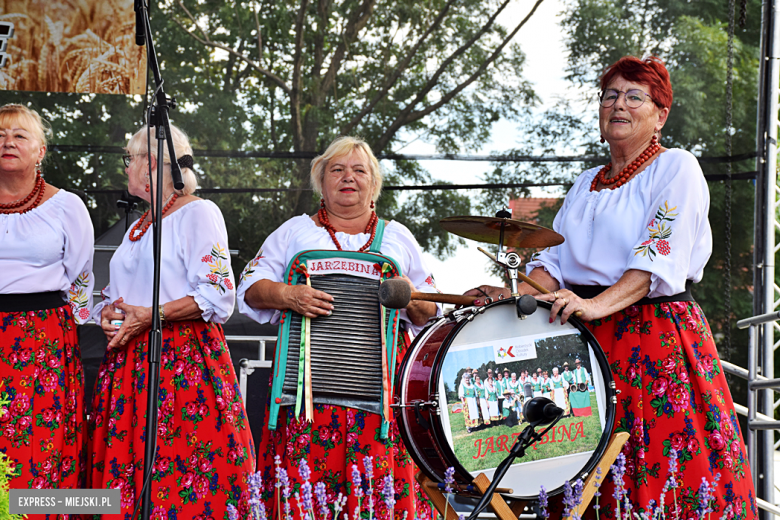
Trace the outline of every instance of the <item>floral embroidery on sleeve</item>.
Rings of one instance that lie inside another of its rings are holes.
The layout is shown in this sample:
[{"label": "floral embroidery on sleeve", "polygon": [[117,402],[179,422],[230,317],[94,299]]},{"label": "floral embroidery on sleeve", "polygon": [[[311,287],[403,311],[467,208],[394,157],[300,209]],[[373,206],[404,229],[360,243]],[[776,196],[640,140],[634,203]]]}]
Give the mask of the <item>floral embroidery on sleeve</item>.
[{"label": "floral embroidery on sleeve", "polygon": [[672,228],[667,223],[673,222],[678,214],[674,212],[678,207],[669,208],[667,200],[663,205],[659,207],[654,218],[649,221],[648,225],[649,239],[643,242],[638,246],[634,248],[635,255],[649,256],[651,262],[658,253],[664,256],[671,254],[671,248],[668,240],[672,233]]},{"label": "floral embroidery on sleeve", "polygon": [[224,262],[228,259],[226,251],[217,243],[212,248],[211,253],[202,257],[201,261],[208,265],[210,272],[206,276],[212,286],[222,294],[229,290],[233,290],[233,285],[229,278],[230,273],[229,268]]},{"label": "floral embroidery on sleeve", "polygon": [[264,258],[262,248],[258,253],[258,255],[249,262],[241,274],[239,278],[239,285],[243,283],[244,280],[251,278],[255,271],[255,267],[259,264],[260,259]]},{"label": "floral embroidery on sleeve", "polygon": [[71,285],[68,291],[68,301],[74,314],[78,316],[81,320],[87,320],[90,316],[90,310],[87,308],[89,303],[89,296],[88,292],[90,272],[84,270]]}]

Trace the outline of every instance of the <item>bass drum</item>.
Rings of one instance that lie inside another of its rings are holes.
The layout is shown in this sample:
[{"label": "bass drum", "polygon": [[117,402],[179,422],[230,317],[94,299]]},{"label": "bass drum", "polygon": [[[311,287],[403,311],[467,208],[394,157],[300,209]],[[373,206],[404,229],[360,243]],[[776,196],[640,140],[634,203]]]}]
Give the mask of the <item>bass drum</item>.
[{"label": "bass drum", "polygon": [[[522,416],[522,408],[511,392],[503,399],[494,398],[503,394],[503,383],[487,380],[487,369],[508,369],[518,377],[526,370],[531,373],[541,367],[554,375],[553,369],[580,357],[595,389],[571,403],[561,373],[552,379],[554,400],[567,414],[541,440],[527,449],[525,457],[516,459],[499,486],[513,489],[510,498],[536,499],[542,485],[550,495],[562,492],[565,482],[584,476],[595,468],[609,441],[615,417],[616,402],[613,379],[604,353],[590,332],[574,317],[562,326],[559,319],[549,324],[550,304],[541,301],[536,312],[522,319],[517,317],[513,298],[483,306],[464,309],[432,322],[417,337],[402,362],[394,388],[399,429],[408,450],[421,470],[434,481],[443,482],[445,471],[453,466],[456,481],[467,486],[481,472],[492,480],[495,469],[507,456],[516,438],[528,424]],[[474,370],[483,383],[475,384]]]}]

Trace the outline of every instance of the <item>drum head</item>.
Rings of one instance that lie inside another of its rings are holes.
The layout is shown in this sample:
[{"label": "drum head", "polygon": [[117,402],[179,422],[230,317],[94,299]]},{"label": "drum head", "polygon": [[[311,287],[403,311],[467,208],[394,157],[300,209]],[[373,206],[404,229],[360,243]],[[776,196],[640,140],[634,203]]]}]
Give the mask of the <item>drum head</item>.
[{"label": "drum head", "polygon": [[[562,326],[558,318],[553,324],[549,323],[549,304],[540,301],[538,311],[524,319],[518,319],[513,299],[492,304],[470,321],[465,320],[438,353],[435,372],[431,382],[438,394],[440,415],[433,427],[441,449],[463,479],[469,482],[481,472],[492,480],[495,469],[507,456],[516,439],[528,425],[522,416],[522,403],[526,394],[525,385],[530,382],[534,396],[543,395],[555,401],[567,414],[542,439],[527,450],[524,457],[516,459],[499,486],[513,489],[511,496],[525,499],[538,497],[541,485],[551,494],[560,493],[565,482],[580,477],[594,469],[609,440],[615,414],[613,382],[606,357],[590,332],[575,318]],[[486,383],[488,368],[494,373],[509,371],[509,381]],[[564,374],[563,362],[574,368],[576,359],[581,359],[582,372]],[[551,377],[546,380],[529,378],[540,368]],[[528,381],[521,379],[527,370]]]}]

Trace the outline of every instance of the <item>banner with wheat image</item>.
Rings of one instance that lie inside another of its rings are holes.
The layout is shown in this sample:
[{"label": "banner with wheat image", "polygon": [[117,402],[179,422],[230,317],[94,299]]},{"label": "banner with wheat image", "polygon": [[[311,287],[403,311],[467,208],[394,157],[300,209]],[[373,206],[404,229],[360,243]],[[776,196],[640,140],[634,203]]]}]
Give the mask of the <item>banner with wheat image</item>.
[{"label": "banner with wheat image", "polygon": [[146,79],[146,48],[135,45],[135,17],[133,0],[0,0],[0,89],[5,90],[115,94],[144,94]]}]

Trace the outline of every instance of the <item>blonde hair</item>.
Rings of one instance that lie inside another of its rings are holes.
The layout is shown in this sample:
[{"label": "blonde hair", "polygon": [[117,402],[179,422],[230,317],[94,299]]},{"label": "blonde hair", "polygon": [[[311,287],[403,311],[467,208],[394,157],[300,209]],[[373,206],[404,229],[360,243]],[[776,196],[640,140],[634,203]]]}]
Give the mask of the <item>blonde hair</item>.
[{"label": "blonde hair", "polygon": [[[187,155],[192,156],[193,152],[188,139],[185,133],[177,127],[172,124],[170,126],[173,139],[174,147],[177,158]],[[132,136],[126,148],[127,152],[132,155],[141,155],[149,153],[147,149],[147,128],[143,128]],[[184,183],[184,189],[180,190],[180,194],[187,195],[192,194],[197,188],[197,179],[193,169],[182,167],[182,179]],[[152,130],[151,137],[151,155],[157,159],[157,140]],[[170,166],[170,158],[167,145],[164,145],[163,163]],[[166,170],[167,174],[167,180],[171,180],[170,167]]]},{"label": "blonde hair", "polygon": [[343,136],[334,140],[323,154],[314,158],[311,163],[311,185],[314,191],[321,195],[322,193],[322,183],[327,166],[331,160],[349,155],[355,151],[359,151],[363,153],[368,160],[368,165],[372,178],[374,189],[372,200],[376,201],[379,197],[381,190],[383,181],[381,169],[378,161],[374,155],[371,149],[366,142],[359,138],[348,136]]},{"label": "blonde hair", "polygon": [[38,112],[20,104],[6,104],[0,108],[0,127],[5,128],[10,128],[13,124],[18,122],[22,128],[34,134],[43,147],[47,145],[47,135],[51,134],[51,129],[47,122],[38,114]]}]

